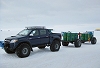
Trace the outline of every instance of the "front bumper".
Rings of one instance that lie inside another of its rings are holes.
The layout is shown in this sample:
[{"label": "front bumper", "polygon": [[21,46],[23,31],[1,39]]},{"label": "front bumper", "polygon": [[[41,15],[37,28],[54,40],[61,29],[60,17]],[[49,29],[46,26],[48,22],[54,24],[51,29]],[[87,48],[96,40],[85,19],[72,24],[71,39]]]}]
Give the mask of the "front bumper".
[{"label": "front bumper", "polygon": [[7,49],[14,50],[15,49],[16,43],[12,43],[5,41],[4,44],[4,48],[9,48]]}]

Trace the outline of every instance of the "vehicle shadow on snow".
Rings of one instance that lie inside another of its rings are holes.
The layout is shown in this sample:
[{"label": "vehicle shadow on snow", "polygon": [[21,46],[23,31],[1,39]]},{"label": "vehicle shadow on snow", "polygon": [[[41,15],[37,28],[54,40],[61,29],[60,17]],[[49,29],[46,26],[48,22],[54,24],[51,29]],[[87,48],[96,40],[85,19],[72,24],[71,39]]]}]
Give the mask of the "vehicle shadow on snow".
[{"label": "vehicle shadow on snow", "polygon": [[12,59],[17,57],[17,55],[15,53],[11,54],[4,53],[3,55],[2,53],[3,59]]},{"label": "vehicle shadow on snow", "polygon": [[[31,51],[30,55],[28,57],[40,54],[46,54],[48,51],[48,53],[51,52],[49,48],[40,49],[34,48],[33,47],[33,52]],[[19,57],[17,56],[16,53],[11,54],[3,53],[2,55],[3,59],[14,59]]]},{"label": "vehicle shadow on snow", "polygon": [[[33,52],[31,51],[30,55],[28,57],[36,55],[44,54],[48,54],[46,53],[49,52],[47,53],[52,52],[49,47],[47,47],[43,49],[35,48],[33,48]],[[11,59],[18,58],[18,55],[17,57],[16,53],[11,54],[3,53],[2,56],[4,59]]]},{"label": "vehicle shadow on snow", "polygon": [[97,44],[92,44],[88,42],[84,42],[86,43],[82,43],[82,45],[95,45]]},{"label": "vehicle shadow on snow", "polygon": [[72,44],[73,45],[63,46],[61,47],[72,48],[77,48]]},{"label": "vehicle shadow on snow", "polygon": [[33,48],[33,52],[30,53],[30,56],[37,54],[40,54],[41,52],[41,54],[49,52],[51,52],[49,48],[48,47],[43,49]]}]

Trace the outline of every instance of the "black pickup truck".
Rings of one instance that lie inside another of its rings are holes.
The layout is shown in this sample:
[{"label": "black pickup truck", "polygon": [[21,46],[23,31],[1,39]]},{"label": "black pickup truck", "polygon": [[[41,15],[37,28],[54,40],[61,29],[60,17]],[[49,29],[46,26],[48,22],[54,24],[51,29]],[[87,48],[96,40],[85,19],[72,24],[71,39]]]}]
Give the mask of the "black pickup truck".
[{"label": "black pickup truck", "polygon": [[31,51],[33,51],[32,47],[39,47],[37,48],[42,49],[46,47],[46,46],[50,46],[50,50],[54,52],[57,51],[59,51],[61,44],[61,34],[59,33],[53,33],[52,34],[51,29],[47,29],[43,27],[25,27],[27,28],[23,30],[16,35],[17,36],[12,36],[5,39],[4,44],[4,48],[5,52],[9,54],[14,53],[16,53],[18,57],[22,58],[27,57],[29,56]]}]

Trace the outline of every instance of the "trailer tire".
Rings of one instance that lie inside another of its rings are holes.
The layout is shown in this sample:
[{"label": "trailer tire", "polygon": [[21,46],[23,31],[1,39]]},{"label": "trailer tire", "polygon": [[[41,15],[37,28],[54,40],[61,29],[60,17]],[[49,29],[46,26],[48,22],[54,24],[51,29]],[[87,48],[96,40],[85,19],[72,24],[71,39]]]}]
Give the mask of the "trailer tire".
[{"label": "trailer tire", "polygon": [[28,57],[30,54],[31,50],[30,46],[26,43],[22,43],[16,50],[16,53],[19,58],[21,58]]},{"label": "trailer tire", "polygon": [[61,45],[60,41],[56,40],[54,40],[50,46],[50,49],[52,52],[59,51]]},{"label": "trailer tire", "polygon": [[76,48],[77,47],[81,47],[81,41],[82,40],[79,39],[75,40],[74,44]]},{"label": "trailer tire", "polygon": [[91,40],[91,44],[96,44],[97,41],[95,37],[94,36]]}]

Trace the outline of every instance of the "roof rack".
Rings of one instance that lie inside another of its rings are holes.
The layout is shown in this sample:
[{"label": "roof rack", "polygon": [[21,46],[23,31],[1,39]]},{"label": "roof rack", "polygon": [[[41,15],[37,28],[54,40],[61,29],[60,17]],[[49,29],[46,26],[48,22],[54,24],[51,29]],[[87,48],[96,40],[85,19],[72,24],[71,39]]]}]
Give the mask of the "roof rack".
[{"label": "roof rack", "polygon": [[31,27],[26,27],[24,28],[31,29],[46,29],[45,26],[29,26]]}]

